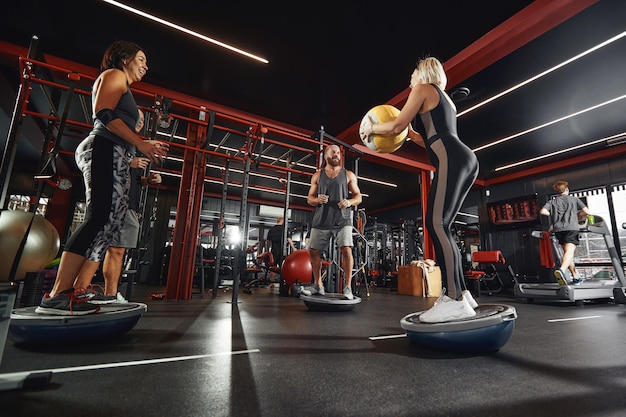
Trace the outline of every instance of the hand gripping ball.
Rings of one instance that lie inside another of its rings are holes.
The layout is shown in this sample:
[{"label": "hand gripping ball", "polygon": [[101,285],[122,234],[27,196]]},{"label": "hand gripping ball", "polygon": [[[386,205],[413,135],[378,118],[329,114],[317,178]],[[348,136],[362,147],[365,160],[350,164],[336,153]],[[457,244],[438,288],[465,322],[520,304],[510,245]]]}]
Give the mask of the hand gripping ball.
[{"label": "hand gripping ball", "polygon": [[[408,133],[408,127],[399,134],[390,134],[384,135],[378,134],[367,136],[361,136],[362,143],[370,149],[380,153],[391,153],[397,151],[406,140]],[[377,124],[393,120],[399,115],[400,110],[391,105],[384,104],[376,106],[371,109],[366,113],[361,122],[361,127],[370,120],[373,124]]]}]

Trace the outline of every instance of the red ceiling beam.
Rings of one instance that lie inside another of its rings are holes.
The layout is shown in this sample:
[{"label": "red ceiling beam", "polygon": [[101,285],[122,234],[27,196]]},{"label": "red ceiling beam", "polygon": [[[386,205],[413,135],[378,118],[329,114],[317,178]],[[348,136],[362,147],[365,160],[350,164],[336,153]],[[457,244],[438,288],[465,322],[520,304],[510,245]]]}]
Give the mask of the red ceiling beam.
[{"label": "red ceiling beam", "polygon": [[[448,86],[455,86],[550,30],[592,5],[600,0],[537,0],[492,30],[444,63],[448,79]],[[348,143],[353,143],[358,136],[359,122],[355,124],[337,137]],[[401,108],[408,96],[410,89],[407,88],[386,103]]]},{"label": "red ceiling beam", "polygon": [[[520,48],[599,1],[600,0],[537,0],[492,30],[444,63],[449,86],[455,86],[511,53]],[[408,88],[390,100],[389,104],[401,106],[408,96],[410,89]]]},{"label": "red ceiling beam", "polygon": [[592,5],[600,0],[538,0],[507,20],[446,62],[444,66],[448,77],[448,85],[454,86],[477,73],[540,36]]}]

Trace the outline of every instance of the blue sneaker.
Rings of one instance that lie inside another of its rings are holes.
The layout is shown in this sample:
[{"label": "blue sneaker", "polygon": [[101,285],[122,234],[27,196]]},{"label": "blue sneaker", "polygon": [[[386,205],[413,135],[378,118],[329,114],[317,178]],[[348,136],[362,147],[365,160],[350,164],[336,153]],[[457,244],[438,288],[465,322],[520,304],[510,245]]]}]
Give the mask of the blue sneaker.
[{"label": "blue sneaker", "polygon": [[554,276],[559,284],[560,285],[564,286],[567,285],[567,282],[565,274],[563,270],[561,269],[556,269],[554,272]]},{"label": "blue sneaker", "polygon": [[101,309],[99,307],[88,303],[86,298],[83,296],[84,290],[82,291],[75,290],[72,288],[59,293],[56,297],[50,297],[49,293],[45,294],[40,304],[34,311],[39,314],[58,315],[68,316],[77,315],[84,315],[97,312]]},{"label": "blue sneaker", "polygon": [[584,280],[580,278],[574,278],[572,284],[574,285],[578,285],[582,284]]}]

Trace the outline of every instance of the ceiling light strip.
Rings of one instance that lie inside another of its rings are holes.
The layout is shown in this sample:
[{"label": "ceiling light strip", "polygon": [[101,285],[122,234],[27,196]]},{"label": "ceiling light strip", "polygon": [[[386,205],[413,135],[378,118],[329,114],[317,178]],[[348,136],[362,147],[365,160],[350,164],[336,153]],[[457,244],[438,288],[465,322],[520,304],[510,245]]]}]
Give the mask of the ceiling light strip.
[{"label": "ceiling light strip", "polygon": [[386,182],[374,179],[361,176],[358,176],[358,179],[367,182],[369,182],[390,187],[397,188],[397,184],[393,183]]},{"label": "ceiling light strip", "polygon": [[240,54],[263,63],[267,64],[270,62],[266,59],[245,51],[196,32],[176,24],[134,8],[113,0],[101,0],[106,3],[125,10],[169,27],[180,31],[198,38],[221,47]]},{"label": "ceiling light strip", "polygon": [[495,100],[532,82],[554,71],[579,59],[605,46],[626,36],[626,31],[621,33],[587,50],[559,64],[536,75],[504,91],[495,95],[488,99],[458,113],[456,117],[460,117]]},{"label": "ceiling light strip", "polygon": [[573,147],[532,158],[499,167],[495,168],[496,172],[535,161],[547,158],[567,152],[573,151],[582,148],[594,145],[599,143],[606,142],[618,137],[624,137],[626,134],[626,132],[622,132],[622,133],[600,139]]},{"label": "ceiling light strip", "polygon": [[559,118],[554,120],[506,137],[500,139],[473,149],[474,153],[496,145],[526,134],[543,128],[562,121],[596,109],[620,100],[626,98],[626,94],[607,101],[603,102],[582,110]]}]

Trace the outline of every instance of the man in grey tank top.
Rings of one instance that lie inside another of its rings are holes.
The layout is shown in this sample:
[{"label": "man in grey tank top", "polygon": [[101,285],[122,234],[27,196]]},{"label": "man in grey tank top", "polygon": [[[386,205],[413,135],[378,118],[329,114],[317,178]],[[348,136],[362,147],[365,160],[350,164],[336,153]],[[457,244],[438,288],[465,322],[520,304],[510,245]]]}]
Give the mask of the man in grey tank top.
[{"label": "man in grey tank top", "polygon": [[340,265],[343,270],[344,282],[343,294],[348,299],[352,300],[353,296],[351,288],[353,266],[354,262],[352,252],[353,243],[352,236],[352,212],[351,207],[359,205],[362,201],[362,196],[357,183],[356,175],[342,166],[342,156],[341,149],[336,144],[326,147],[324,154],[325,166],[312,176],[310,188],[307,199],[308,204],[315,207],[310,237],[309,250],[315,284],[312,288],[303,290],[303,294],[307,295],[318,294],[324,296],[325,292],[321,274],[321,259],[320,252],[328,249],[331,237],[335,238],[340,249]]}]

